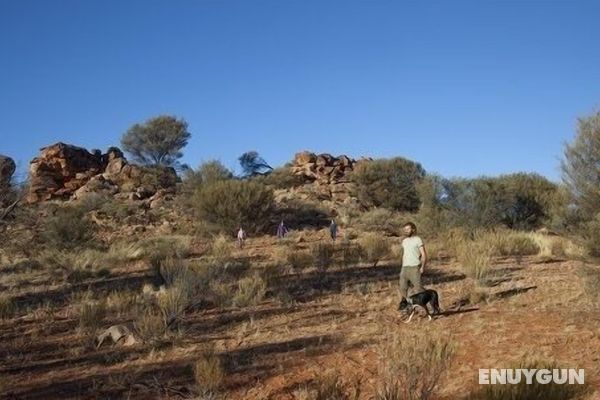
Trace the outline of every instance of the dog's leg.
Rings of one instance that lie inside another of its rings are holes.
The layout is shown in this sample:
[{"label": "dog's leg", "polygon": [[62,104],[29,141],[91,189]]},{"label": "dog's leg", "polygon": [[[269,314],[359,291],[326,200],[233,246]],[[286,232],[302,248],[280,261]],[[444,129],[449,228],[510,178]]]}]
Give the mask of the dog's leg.
[{"label": "dog's leg", "polygon": [[413,309],[407,321],[405,321],[405,323],[409,323],[410,322],[412,318],[415,313],[415,309]]},{"label": "dog's leg", "polygon": [[431,321],[432,319],[431,315],[430,314],[426,315],[428,316],[428,320]]}]

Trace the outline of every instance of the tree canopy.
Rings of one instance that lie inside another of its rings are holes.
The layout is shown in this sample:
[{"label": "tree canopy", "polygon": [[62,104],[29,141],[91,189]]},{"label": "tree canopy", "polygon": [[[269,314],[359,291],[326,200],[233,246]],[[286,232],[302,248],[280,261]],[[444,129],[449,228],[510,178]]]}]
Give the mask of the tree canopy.
[{"label": "tree canopy", "polygon": [[188,130],[188,125],[186,121],[169,115],[162,115],[150,119],[140,124],[136,124],[129,128],[126,133],[122,136],[121,143],[124,150],[132,155],[137,162],[147,165],[178,166],[178,161],[183,155],[181,151],[187,144],[192,134]]}]

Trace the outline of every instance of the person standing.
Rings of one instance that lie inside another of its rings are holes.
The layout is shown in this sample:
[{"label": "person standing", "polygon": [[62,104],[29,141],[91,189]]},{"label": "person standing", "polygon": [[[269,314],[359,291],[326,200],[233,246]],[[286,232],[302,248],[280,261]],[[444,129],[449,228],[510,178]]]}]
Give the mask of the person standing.
[{"label": "person standing", "polygon": [[401,302],[406,302],[409,285],[412,285],[416,294],[424,291],[421,281],[421,277],[424,271],[427,261],[427,255],[423,241],[417,234],[417,229],[415,224],[411,222],[407,222],[403,227],[403,232],[406,237],[402,241],[403,255],[400,276],[400,288]]},{"label": "person standing", "polygon": [[334,219],[332,219],[330,224],[329,228],[331,239],[335,242],[337,237],[338,229],[338,227]]},{"label": "person standing", "polygon": [[238,248],[242,249],[244,246],[246,238],[246,233],[242,227],[240,226],[238,231],[237,234],[237,238]]},{"label": "person standing", "polygon": [[284,238],[288,231],[287,227],[285,225],[283,220],[281,220],[281,221],[277,228],[277,238],[280,239]]}]

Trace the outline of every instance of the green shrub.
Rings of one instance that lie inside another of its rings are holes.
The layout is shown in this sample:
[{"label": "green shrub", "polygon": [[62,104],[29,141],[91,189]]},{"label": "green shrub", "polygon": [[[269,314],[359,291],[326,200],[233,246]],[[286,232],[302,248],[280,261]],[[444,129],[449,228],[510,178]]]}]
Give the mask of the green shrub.
[{"label": "green shrub", "polygon": [[355,224],[362,230],[376,232],[380,234],[384,233],[389,234],[396,234],[401,231],[401,229],[405,221],[401,220],[400,216],[396,213],[384,208],[377,208],[361,214]]},{"label": "green shrub", "polygon": [[182,318],[184,313],[190,304],[190,297],[189,292],[186,288],[179,286],[174,286],[165,290],[165,293],[160,294],[157,299],[158,301],[158,305],[166,327],[175,326],[178,321]]},{"label": "green shrub", "polygon": [[410,160],[399,157],[388,159],[383,159],[361,162],[356,165],[351,175],[351,179],[357,184],[357,196],[362,203],[370,207],[382,207],[402,211],[417,211],[420,204],[416,185],[425,176],[425,172],[421,165]]},{"label": "green shrub", "polygon": [[238,287],[233,299],[233,304],[238,307],[243,307],[258,304],[264,298],[267,288],[266,282],[257,274],[252,276],[243,278],[238,281]]},{"label": "green shrub", "polygon": [[379,234],[371,233],[367,233],[361,238],[359,240],[362,250],[362,252],[367,262],[372,263],[375,267],[379,261],[385,257],[390,253],[390,246],[386,239]]},{"label": "green shrub", "polygon": [[53,216],[47,217],[43,223],[41,234],[42,240],[48,247],[63,250],[71,250],[75,248],[92,244],[94,238],[95,224],[89,220],[83,209],[70,206],[58,208],[55,212]]},{"label": "green shrub", "polygon": [[305,183],[304,177],[300,175],[294,175],[290,167],[281,167],[275,169],[269,174],[263,177],[259,178],[267,185],[275,189],[287,189],[304,185]]},{"label": "green shrub", "polygon": [[270,220],[274,207],[274,200],[272,190],[261,184],[252,181],[226,180],[203,186],[196,191],[193,199],[193,203],[197,210],[200,218],[217,225],[229,232],[235,232],[240,225],[248,232],[252,233],[263,232],[272,224]]}]

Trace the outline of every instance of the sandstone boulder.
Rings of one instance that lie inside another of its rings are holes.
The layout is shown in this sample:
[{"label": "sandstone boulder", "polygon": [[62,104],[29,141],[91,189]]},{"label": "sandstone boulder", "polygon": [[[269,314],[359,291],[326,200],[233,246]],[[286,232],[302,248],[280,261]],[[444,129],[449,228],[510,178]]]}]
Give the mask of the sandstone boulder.
[{"label": "sandstone boulder", "polygon": [[27,198],[28,202],[33,203],[53,199],[62,199],[79,198],[89,192],[103,192],[113,195],[117,193],[135,193],[126,196],[140,200],[149,198],[162,188],[174,187],[177,181],[175,169],[162,167],[146,167],[129,164],[120,149],[113,147],[109,148],[106,154],[102,154],[99,150],[89,151],[83,148],[62,143],[57,143],[41,149],[41,154],[30,162],[30,187]]}]

